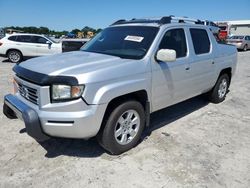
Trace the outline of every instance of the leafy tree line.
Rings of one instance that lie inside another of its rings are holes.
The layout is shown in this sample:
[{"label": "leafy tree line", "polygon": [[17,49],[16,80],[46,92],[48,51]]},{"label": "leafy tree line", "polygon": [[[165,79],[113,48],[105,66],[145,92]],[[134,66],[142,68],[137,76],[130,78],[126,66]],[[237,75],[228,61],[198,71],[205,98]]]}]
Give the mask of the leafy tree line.
[{"label": "leafy tree line", "polygon": [[70,32],[77,35],[78,32],[83,32],[85,36],[89,30],[95,34],[101,31],[103,29],[96,29],[86,26],[85,27],[81,29],[76,29],[78,28],[71,30],[73,31],[69,31],[63,30],[65,31],[60,31],[50,30],[49,28],[45,27],[36,27],[32,26],[28,27],[18,27],[13,26],[4,28],[5,30],[8,29],[18,30],[27,33],[41,34],[52,35],[57,35],[62,36],[60,35],[65,35]]}]

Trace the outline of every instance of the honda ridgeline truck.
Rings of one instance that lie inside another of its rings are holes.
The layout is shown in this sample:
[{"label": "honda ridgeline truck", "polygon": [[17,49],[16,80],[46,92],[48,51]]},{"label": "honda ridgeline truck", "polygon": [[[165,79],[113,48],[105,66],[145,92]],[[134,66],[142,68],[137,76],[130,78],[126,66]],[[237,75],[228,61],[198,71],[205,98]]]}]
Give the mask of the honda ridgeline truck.
[{"label": "honda ridgeline truck", "polygon": [[14,66],[14,94],[5,95],[3,112],[9,118],[19,118],[24,121],[27,133],[38,141],[43,141],[51,137],[57,137],[86,139],[97,136],[100,145],[112,154],[119,154],[132,148],[137,144],[145,127],[149,125],[150,113],[154,112],[198,95],[206,94],[211,102],[220,103],[225,99],[232,77],[235,72],[237,57],[237,51],[234,46],[217,43],[212,33],[207,26],[201,25],[199,20],[195,21],[187,19],[168,16],[157,19],[143,19],[119,20],[98,34],[78,51],[44,57],[35,58]]}]

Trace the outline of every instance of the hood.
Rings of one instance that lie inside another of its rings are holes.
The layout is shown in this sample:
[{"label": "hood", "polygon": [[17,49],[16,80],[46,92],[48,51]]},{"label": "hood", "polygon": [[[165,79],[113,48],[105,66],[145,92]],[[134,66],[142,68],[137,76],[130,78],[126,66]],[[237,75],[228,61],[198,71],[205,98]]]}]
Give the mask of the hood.
[{"label": "hood", "polygon": [[107,55],[95,53],[80,51],[74,51],[76,52],[71,52],[53,55],[49,56],[45,56],[31,59],[21,63],[19,66],[29,70],[51,76],[72,76],[77,78],[81,82],[96,82],[111,79],[118,77],[127,76],[134,74],[142,73],[145,69],[145,63],[139,60],[124,59],[114,56]]}]

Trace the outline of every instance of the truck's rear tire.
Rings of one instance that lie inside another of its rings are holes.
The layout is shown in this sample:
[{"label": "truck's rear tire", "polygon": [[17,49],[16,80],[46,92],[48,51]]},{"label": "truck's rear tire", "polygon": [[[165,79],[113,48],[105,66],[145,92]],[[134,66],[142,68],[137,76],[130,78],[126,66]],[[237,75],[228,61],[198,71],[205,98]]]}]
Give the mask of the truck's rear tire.
[{"label": "truck's rear tire", "polygon": [[211,102],[215,103],[219,103],[225,100],[226,95],[227,95],[230,82],[229,76],[226,74],[222,74],[218,79],[215,85],[212,90],[208,93],[208,97]]},{"label": "truck's rear tire", "polygon": [[22,58],[23,58],[22,53],[17,50],[10,50],[7,54],[7,56],[10,62],[11,61],[13,63],[17,63],[21,62]]},{"label": "truck's rear tire", "polygon": [[116,107],[107,118],[104,122],[104,126],[103,130],[99,133],[97,138],[101,146],[106,150],[113,154],[120,154],[136,146],[139,140],[144,129],[145,123],[145,111],[143,107],[139,102],[132,100],[123,103]]}]

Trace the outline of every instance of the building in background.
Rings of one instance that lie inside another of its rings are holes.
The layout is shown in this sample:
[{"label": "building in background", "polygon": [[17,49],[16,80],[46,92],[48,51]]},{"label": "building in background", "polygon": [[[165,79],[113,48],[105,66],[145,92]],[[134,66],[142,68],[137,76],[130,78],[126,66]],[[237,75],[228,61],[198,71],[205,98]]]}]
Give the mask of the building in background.
[{"label": "building in background", "polygon": [[236,35],[250,35],[250,20],[243,20],[239,21],[230,21],[228,22],[229,26],[229,36]]},{"label": "building in background", "polygon": [[225,39],[230,36],[237,35],[250,35],[250,20],[239,20],[235,21],[218,21],[217,24],[218,25],[220,29],[219,36],[220,39]]}]

